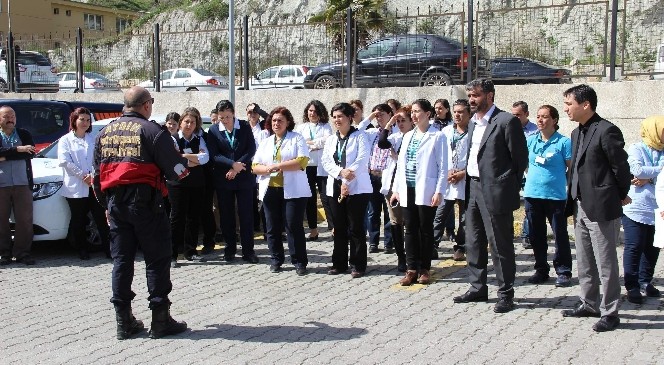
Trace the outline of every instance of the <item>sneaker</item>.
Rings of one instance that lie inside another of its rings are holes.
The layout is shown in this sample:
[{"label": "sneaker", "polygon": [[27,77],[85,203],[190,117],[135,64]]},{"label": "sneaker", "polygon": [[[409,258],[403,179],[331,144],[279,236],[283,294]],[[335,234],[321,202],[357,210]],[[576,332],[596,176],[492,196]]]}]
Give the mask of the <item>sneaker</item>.
[{"label": "sneaker", "polygon": [[630,303],[637,304],[642,304],[643,302],[643,296],[639,288],[634,288],[627,291],[627,299]]},{"label": "sneaker", "polygon": [[561,274],[557,276],[555,283],[556,288],[557,287],[569,287],[572,285],[571,278],[569,275],[563,274]]},{"label": "sneaker", "polygon": [[0,256],[0,265],[4,266],[8,265],[12,263],[12,260],[11,256]]},{"label": "sneaker", "polygon": [[306,268],[307,267],[299,267],[297,268],[296,269],[296,274],[299,276],[303,276],[307,274],[308,272]]},{"label": "sneaker", "polygon": [[641,292],[643,296],[652,297],[660,297],[661,295],[660,291],[656,288],[650,283],[646,283],[648,284],[642,284],[641,287]]},{"label": "sneaker", "polygon": [[379,252],[378,247],[375,245],[370,245],[369,249],[369,253],[375,253]]},{"label": "sneaker", "polygon": [[272,264],[269,269],[270,269],[270,272],[274,273],[278,273],[282,271],[281,267],[280,265]]},{"label": "sneaker", "polygon": [[26,255],[21,258],[16,260],[17,263],[22,263],[25,265],[33,265],[36,263],[35,260],[28,255]]},{"label": "sneaker", "polygon": [[523,237],[522,240],[522,245],[524,249],[532,249],[532,246],[530,242],[529,237]]},{"label": "sneaker", "polygon": [[385,254],[393,254],[395,251],[396,250],[392,247],[386,247],[384,251]]},{"label": "sneaker", "polygon": [[549,278],[550,278],[548,274],[537,271],[527,280],[527,282],[533,284],[538,284],[543,283],[549,280]]},{"label": "sneaker", "polygon": [[466,257],[463,251],[459,249],[458,249],[454,251],[453,258],[454,261],[465,261],[466,259]]}]

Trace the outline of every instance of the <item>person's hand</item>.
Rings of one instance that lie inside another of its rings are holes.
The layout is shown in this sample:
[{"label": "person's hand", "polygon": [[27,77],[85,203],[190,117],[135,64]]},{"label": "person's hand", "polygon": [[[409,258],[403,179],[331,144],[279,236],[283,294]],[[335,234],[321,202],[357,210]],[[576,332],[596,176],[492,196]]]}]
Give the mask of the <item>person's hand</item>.
[{"label": "person's hand", "polygon": [[341,187],[340,194],[345,197],[346,197],[351,194],[350,193],[349,188],[347,184],[342,184]]},{"label": "person's hand", "polygon": [[230,169],[225,175],[227,180],[232,180],[236,177],[237,173],[232,169]]},{"label": "person's hand", "polygon": [[355,177],[355,172],[349,169],[342,169],[340,173],[341,177],[347,180],[348,181],[352,181]]},{"label": "person's hand", "polygon": [[110,215],[108,210],[105,210],[105,214],[107,223],[110,227]]},{"label": "person's hand", "polygon": [[244,163],[238,162],[234,162],[232,165],[232,169],[236,174],[247,169]]},{"label": "person's hand", "polygon": [[393,192],[390,198],[390,205],[393,206],[395,205],[395,201],[400,203],[399,193]]},{"label": "person's hand", "polygon": [[390,130],[396,124],[398,120],[398,116],[397,115],[393,115],[390,119],[386,125],[384,129]]},{"label": "person's hand", "polygon": [[93,185],[92,184],[92,176],[91,174],[87,174],[83,179],[83,182],[89,186]]},{"label": "person's hand", "polygon": [[645,185],[650,183],[650,179],[640,179],[636,177],[631,180],[631,184],[634,185],[638,187],[645,186]]},{"label": "person's hand", "polygon": [[35,152],[35,147],[31,145],[21,145],[23,146],[18,146],[16,147],[18,152],[25,153],[30,153],[34,154]]},{"label": "person's hand", "polygon": [[621,201],[622,206],[624,206],[631,203],[632,201],[630,197],[628,196],[626,196],[626,198],[622,200]]},{"label": "person's hand", "polygon": [[268,165],[266,166],[267,172],[271,174],[271,173],[280,172],[281,171],[280,164],[278,163],[270,165]]},{"label": "person's hand", "polygon": [[439,193],[435,193],[432,197],[431,201],[431,205],[432,207],[436,207],[440,205],[441,201],[441,194]]}]

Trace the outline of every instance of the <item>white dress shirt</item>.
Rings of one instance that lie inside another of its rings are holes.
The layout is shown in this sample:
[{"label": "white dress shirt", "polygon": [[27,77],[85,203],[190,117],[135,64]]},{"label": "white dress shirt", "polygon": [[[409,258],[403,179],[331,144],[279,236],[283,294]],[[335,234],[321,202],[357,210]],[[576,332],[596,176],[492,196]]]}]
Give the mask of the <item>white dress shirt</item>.
[{"label": "white dress shirt", "polygon": [[60,190],[61,195],[67,198],[83,198],[88,197],[90,186],[83,181],[86,176],[93,172],[93,162],[95,138],[90,133],[86,133],[83,138],[79,138],[71,131],[61,138],[58,143],[58,154],[59,166],[63,167],[64,171],[63,187]]},{"label": "white dress shirt", "polygon": [[482,119],[478,120],[476,114],[473,115],[470,122],[475,124],[471,142],[470,143],[470,150],[466,172],[466,176],[479,177],[479,167],[477,159],[482,139],[490,118],[495,110],[495,104],[487,112]]}]

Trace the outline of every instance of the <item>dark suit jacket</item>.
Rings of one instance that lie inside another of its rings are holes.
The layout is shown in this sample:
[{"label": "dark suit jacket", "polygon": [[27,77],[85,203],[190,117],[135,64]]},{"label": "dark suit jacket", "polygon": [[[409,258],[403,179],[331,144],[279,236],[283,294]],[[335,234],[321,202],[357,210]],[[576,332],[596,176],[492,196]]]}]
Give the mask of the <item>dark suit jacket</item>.
[{"label": "dark suit jacket", "polygon": [[[255,175],[251,174],[251,166],[253,157],[256,151],[256,144],[249,124],[245,121],[240,120],[240,128],[235,131],[235,140],[236,147],[232,148],[224,132],[219,129],[219,124],[213,125],[209,128],[207,141],[210,157],[214,164],[213,171],[215,186],[218,187],[235,190],[240,189],[252,189],[255,187],[256,179]],[[241,172],[232,180],[226,179],[226,173],[231,169],[234,162],[243,162],[246,166],[246,170]]]},{"label": "dark suit jacket", "polygon": [[[528,153],[526,145],[526,141],[520,121],[511,114],[503,111],[496,107],[490,119],[482,139],[478,155],[478,163],[480,174],[482,193],[490,214],[503,214],[512,212],[520,207],[520,200],[519,193],[524,172],[528,163]],[[468,137],[471,144],[476,123],[471,122],[469,126]],[[469,199],[470,179],[466,178],[466,205]],[[467,154],[470,155],[470,147]]]},{"label": "dark suit jacket", "polygon": [[592,118],[588,121],[589,125],[583,144],[579,149],[578,143],[580,131],[578,126],[572,133],[572,158],[571,167],[568,172],[568,199],[566,213],[571,216],[573,209],[573,203],[571,199],[571,183],[575,165],[578,159],[578,176],[582,208],[590,220],[595,222],[612,220],[618,218],[622,215],[622,207],[621,200],[625,199],[629,191],[632,177],[628,162],[628,156],[624,148],[625,143],[620,129],[595,113]]},{"label": "dark suit jacket", "polygon": [[[5,157],[6,160],[26,160],[26,171],[28,182],[29,187],[32,188],[33,182],[33,174],[32,169],[31,160],[35,155],[31,153],[25,152],[18,152],[16,147],[2,147],[0,143],[0,157]],[[21,145],[25,146],[28,145],[34,146],[35,145],[32,137],[29,131],[21,128],[16,128],[18,136],[21,141]]]}]

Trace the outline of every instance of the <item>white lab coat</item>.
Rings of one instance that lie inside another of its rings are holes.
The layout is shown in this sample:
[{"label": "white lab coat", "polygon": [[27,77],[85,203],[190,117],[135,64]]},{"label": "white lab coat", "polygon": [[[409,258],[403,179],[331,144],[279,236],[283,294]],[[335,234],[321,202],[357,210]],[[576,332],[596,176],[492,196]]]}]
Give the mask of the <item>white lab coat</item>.
[{"label": "white lab coat", "polygon": [[[465,170],[467,165],[467,161],[469,144],[469,139],[467,135],[457,143],[455,150],[452,151],[452,143],[454,131],[456,127],[453,123],[443,128],[442,132],[446,138],[448,161],[448,169]],[[444,199],[449,200],[454,200],[456,199],[465,200],[465,193],[466,177],[455,184],[448,184],[447,188],[444,194]]]},{"label": "white lab coat", "polygon": [[332,129],[329,123],[319,123],[315,124],[311,122],[307,122],[296,125],[295,131],[303,136],[306,141],[312,140],[315,143],[309,147],[309,161],[308,166],[317,166],[317,176],[327,176],[327,173],[324,169],[321,162],[321,158],[325,142],[329,136],[333,134]]},{"label": "white lab coat", "polygon": [[367,148],[366,134],[360,131],[356,131],[349,136],[346,146],[346,168],[355,172],[355,179],[351,181],[347,181],[339,175],[343,168],[335,163],[334,158],[336,151],[338,139],[337,133],[333,134],[326,141],[321,159],[323,166],[328,175],[328,179],[326,189],[326,195],[333,198],[333,185],[335,179],[340,180],[348,186],[350,195],[369,193],[373,192],[368,170],[369,152]]},{"label": "white lab coat", "polygon": [[[444,193],[447,186],[447,144],[445,136],[434,126],[430,125],[421,140],[416,155],[416,159],[415,204],[430,206],[433,195],[437,193]],[[406,171],[406,158],[408,146],[413,136],[417,129],[417,127],[404,135],[398,159],[396,175],[393,190],[399,194],[400,204],[403,208],[408,205],[407,196]]]}]

